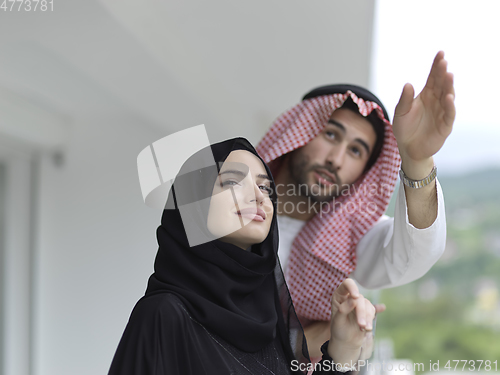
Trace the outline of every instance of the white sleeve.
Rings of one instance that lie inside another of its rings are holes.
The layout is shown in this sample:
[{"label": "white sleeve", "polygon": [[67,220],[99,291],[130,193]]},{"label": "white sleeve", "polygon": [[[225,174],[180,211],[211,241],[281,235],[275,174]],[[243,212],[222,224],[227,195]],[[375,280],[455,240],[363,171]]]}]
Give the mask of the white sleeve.
[{"label": "white sleeve", "polygon": [[394,218],[383,215],[379,220],[363,237],[359,242],[356,249],[357,259],[357,266],[351,275],[359,284],[368,289],[374,289],[394,287],[408,283],[422,277],[434,265],[444,252],[446,241],[446,222],[443,193],[439,183],[436,179],[438,207],[437,218],[429,228],[418,229],[409,223],[404,188],[400,186],[396,201]]}]

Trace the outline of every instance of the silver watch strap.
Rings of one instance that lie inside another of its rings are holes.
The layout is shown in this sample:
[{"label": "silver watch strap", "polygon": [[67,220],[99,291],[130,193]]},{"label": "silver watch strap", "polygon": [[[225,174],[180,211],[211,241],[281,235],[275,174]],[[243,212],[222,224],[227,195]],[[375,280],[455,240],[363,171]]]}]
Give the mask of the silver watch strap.
[{"label": "silver watch strap", "polygon": [[421,180],[414,180],[410,179],[407,177],[402,169],[400,169],[399,173],[401,181],[403,182],[403,184],[411,188],[415,188],[416,189],[424,187],[431,183],[436,177],[437,175],[437,168],[435,165],[432,170],[428,176]]}]

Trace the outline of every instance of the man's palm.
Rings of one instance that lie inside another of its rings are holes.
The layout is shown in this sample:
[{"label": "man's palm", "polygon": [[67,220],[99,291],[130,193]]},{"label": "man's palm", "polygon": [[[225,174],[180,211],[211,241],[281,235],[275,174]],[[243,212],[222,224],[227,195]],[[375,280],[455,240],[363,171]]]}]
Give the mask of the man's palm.
[{"label": "man's palm", "polygon": [[444,59],[444,54],[441,50],[436,56],[424,89],[415,99],[412,84],[406,84],[395,111],[393,128],[402,157],[407,157],[416,161],[430,158],[441,148],[451,131],[455,115],[453,79],[453,75],[447,71],[447,63]]}]

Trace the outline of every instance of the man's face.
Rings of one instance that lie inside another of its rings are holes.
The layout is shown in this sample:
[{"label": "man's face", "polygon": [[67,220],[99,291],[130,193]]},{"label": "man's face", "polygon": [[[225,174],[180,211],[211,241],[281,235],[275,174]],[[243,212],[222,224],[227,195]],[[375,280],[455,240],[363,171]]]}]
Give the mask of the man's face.
[{"label": "man's face", "polygon": [[294,151],[290,155],[288,165],[291,182],[300,186],[299,192],[303,196],[309,197],[314,201],[321,202],[328,201],[339,195],[343,190],[347,188],[361,176],[373,150],[376,140],[376,134],[371,123],[359,114],[347,109],[340,108],[333,113],[324,129],[306,145]]}]

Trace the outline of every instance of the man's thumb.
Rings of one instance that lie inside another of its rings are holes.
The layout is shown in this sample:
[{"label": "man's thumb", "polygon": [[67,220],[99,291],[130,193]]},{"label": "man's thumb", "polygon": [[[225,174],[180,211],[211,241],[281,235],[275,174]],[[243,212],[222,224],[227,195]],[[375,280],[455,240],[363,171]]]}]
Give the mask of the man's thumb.
[{"label": "man's thumb", "polygon": [[414,90],[413,86],[409,83],[407,83],[404,87],[399,101],[396,107],[394,117],[402,116],[406,114],[410,111],[413,99],[414,99]]}]

